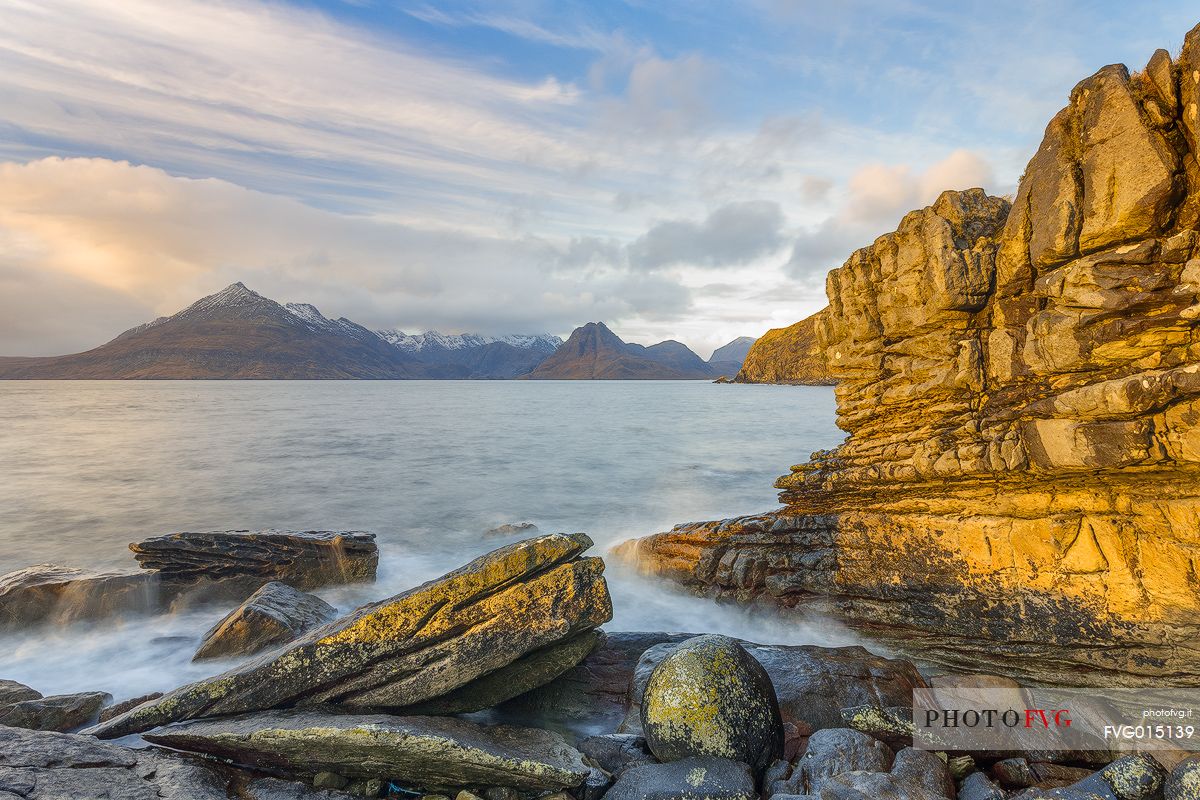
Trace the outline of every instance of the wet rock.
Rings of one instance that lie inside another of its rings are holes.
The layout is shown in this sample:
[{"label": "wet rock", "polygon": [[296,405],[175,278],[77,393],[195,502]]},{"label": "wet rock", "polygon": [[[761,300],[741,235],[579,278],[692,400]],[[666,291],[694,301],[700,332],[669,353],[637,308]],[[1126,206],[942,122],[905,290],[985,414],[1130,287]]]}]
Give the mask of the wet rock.
[{"label": "wet rock", "polygon": [[582,757],[557,734],[537,729],[479,725],[452,717],[394,717],[382,715],[331,714],[314,711],[276,711],[250,715],[182,722],[144,734],[145,740],[177,749],[222,757],[241,765],[305,775],[329,772],[351,779],[369,779],[402,776],[407,785],[441,791],[464,786],[501,785],[530,790],[557,789],[581,785],[589,773]]},{"label": "wet rock", "polygon": [[283,583],[273,582],[264,585],[206,633],[192,661],[216,658],[251,655],[273,646],[294,640],[301,635],[334,619],[337,614],[336,609],[316,596],[299,591]]},{"label": "wet rock", "polygon": [[957,800],[1004,800],[1006,794],[998,787],[982,772],[975,772],[964,778],[958,792]]},{"label": "wet rock", "polygon": [[349,792],[325,789],[317,789],[301,783],[274,778],[263,778],[249,783],[242,791],[245,800],[354,800],[358,797],[371,795],[356,795]]},{"label": "wet rock", "polygon": [[1098,772],[1071,786],[1075,791],[1085,790],[1102,791],[1108,788],[1120,800],[1153,800],[1161,795],[1168,776],[1167,770],[1151,756],[1146,754],[1134,754],[1121,757]]},{"label": "wet rock", "polygon": [[1176,764],[1165,782],[1164,791],[1164,800],[1200,800],[1200,755],[1195,755],[1182,760]]},{"label": "wet rock", "polygon": [[155,573],[143,571],[120,572],[87,570],[52,564],[40,564],[0,576],[0,629],[12,629],[38,624],[64,624],[122,614],[146,613],[159,607],[158,580]]},{"label": "wet rock", "polygon": [[528,522],[521,522],[519,523],[506,523],[490,529],[485,532],[483,536],[490,537],[503,537],[521,535],[527,536],[539,533],[539,529],[535,524]]},{"label": "wet rock", "polygon": [[591,767],[583,785],[574,790],[578,800],[600,800],[614,783],[614,776],[600,768]]},{"label": "wet rock", "polygon": [[24,800],[63,800],[67,798],[110,798],[116,800],[226,800],[229,781],[217,770],[186,758],[151,750],[133,750],[83,736],[0,727],[0,788]]},{"label": "wet rock", "polygon": [[705,635],[679,644],[664,657],[651,673],[643,695],[641,714],[642,728],[649,748],[660,761],[669,762],[691,757],[710,756],[744,762],[758,773],[783,754],[782,722],[774,687],[765,669],[735,640],[719,635]]},{"label": "wet rock", "polygon": [[943,762],[932,753],[907,748],[897,753],[891,771],[886,773],[863,771],[846,772],[829,779],[821,793],[822,800],[942,800],[955,797],[954,785]]},{"label": "wet rock", "polygon": [[[742,641],[742,646],[765,668],[774,686],[783,719],[811,730],[845,727],[841,709],[868,704],[911,707],[913,688],[924,688],[925,683],[916,668],[908,661],[877,656],[860,647],[827,648],[816,646],[761,645]],[[670,650],[674,640],[645,649],[634,672],[628,712],[620,729],[624,732],[640,732],[640,699],[651,672]],[[909,724],[908,736],[911,740],[911,718],[907,711],[904,718]]]},{"label": "wet rock", "polygon": [[796,762],[792,776],[779,790],[789,795],[818,794],[833,777],[847,772],[862,771],[887,773],[892,769],[894,754],[885,744],[857,731],[844,729],[824,729],[813,734],[804,755]]},{"label": "wet rock", "polygon": [[592,629],[611,618],[611,605],[600,559],[580,556],[592,543],[585,534],[553,534],[509,545],[479,558],[454,572],[388,599],[361,608],[346,617],[216,677],[182,687],[96,727],[94,734],[110,739],[180,720],[293,706],[334,705],[348,711],[402,709],[444,694],[508,665],[525,655]]},{"label": "wet rock", "polygon": [[331,585],[374,581],[379,554],[374,534],[360,531],[239,531],[183,532],[154,537],[129,545],[143,569],[156,570],[170,593],[203,599],[206,594],[218,597],[237,595],[244,597],[270,581],[281,581],[296,588],[307,591]]},{"label": "wet rock", "polygon": [[603,640],[604,634],[597,630],[592,630],[529,653],[509,665],[469,683],[458,689],[425,702],[403,709],[404,714],[448,714],[472,712],[490,708],[550,682],[578,664]]},{"label": "wet rock", "polygon": [[154,692],[137,697],[128,699],[101,709],[98,719],[99,722],[106,722],[134,708],[152,700],[158,699],[162,696],[162,692]]},{"label": "wet rock", "polygon": [[26,700],[0,707],[0,725],[35,730],[65,732],[77,729],[95,720],[102,706],[112,699],[110,695],[100,692],[87,692],[67,695],[59,695]]},{"label": "wet rock", "polygon": [[753,777],[748,765],[723,758],[700,757],[684,759],[664,764],[652,764],[633,767],[624,772],[605,796],[606,800],[758,800]]},{"label": "wet rock", "polygon": [[7,680],[0,680],[0,706],[3,706],[22,701],[39,699],[43,697],[41,693],[25,685],[15,681]]},{"label": "wet rock", "polygon": [[1010,789],[1031,787],[1050,788],[1069,786],[1090,776],[1093,770],[1037,761],[1032,762],[1025,758],[1019,757],[1001,760],[992,765],[991,770],[992,777],[1003,786]]},{"label": "wet rock", "polygon": [[581,753],[595,762],[603,769],[614,776],[618,776],[627,768],[649,763],[654,763],[655,759],[646,745],[646,741],[642,736],[630,734],[611,734],[588,737],[580,741],[577,746]]}]

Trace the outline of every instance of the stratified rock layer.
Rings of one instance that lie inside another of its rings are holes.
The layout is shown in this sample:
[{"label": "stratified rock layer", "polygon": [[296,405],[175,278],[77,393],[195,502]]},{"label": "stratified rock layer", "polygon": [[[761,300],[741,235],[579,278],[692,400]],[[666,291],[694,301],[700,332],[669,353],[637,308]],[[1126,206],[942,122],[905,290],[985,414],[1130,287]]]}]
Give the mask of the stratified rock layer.
[{"label": "stratified rock layer", "polygon": [[1011,204],[977,190],[946,193],[830,273],[820,335],[837,386],[839,425],[851,435],[838,449],[815,454],[778,482],[787,508],[769,515],[682,526],[620,550],[646,568],[718,595],[766,599],[835,616],[928,658],[969,669],[1002,662],[1005,672],[1070,683],[1140,683],[1164,678],[1200,684],[1200,260],[1196,229],[1200,207],[1199,124],[1200,26],[1189,34],[1177,62],[1161,50],[1140,75],[1112,65],[1079,84],[1049,126]]},{"label": "stratified rock layer", "polygon": [[81,569],[52,564],[39,564],[0,576],[0,630],[46,623],[64,624],[126,613],[145,613],[158,607],[160,600],[158,574],[149,571],[105,572]]},{"label": "stratified rock layer", "polygon": [[812,315],[788,327],[769,330],[751,346],[734,380],[738,383],[770,383],[808,385],[828,385],[836,382],[826,362],[826,355],[820,341],[819,332],[825,310]]},{"label": "stratified rock layer", "polygon": [[388,599],[364,607],[287,645],[216,677],[184,686],[98,726],[91,731],[103,738],[113,738],[181,720],[293,706],[336,705],[347,711],[400,709],[443,695],[513,663],[523,656],[596,627],[610,619],[612,610],[600,558],[578,556],[593,543],[585,534],[554,534],[519,542],[489,553],[453,572]]},{"label": "stratified rock layer", "polygon": [[450,717],[395,717],[383,715],[364,716],[301,711],[282,711],[211,720],[200,720],[176,724],[146,735],[146,740],[174,748],[216,755],[242,765],[310,776],[326,770],[350,778],[400,779],[405,785],[429,789],[453,789],[464,786],[504,786],[529,790],[561,789],[581,784],[589,772],[580,755],[557,734],[544,730],[503,726],[484,726]]}]

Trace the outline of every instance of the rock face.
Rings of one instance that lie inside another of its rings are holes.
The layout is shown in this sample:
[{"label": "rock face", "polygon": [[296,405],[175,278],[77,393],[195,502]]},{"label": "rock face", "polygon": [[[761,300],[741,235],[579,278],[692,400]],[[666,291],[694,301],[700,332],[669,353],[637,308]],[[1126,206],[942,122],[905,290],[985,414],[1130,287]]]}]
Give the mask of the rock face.
[{"label": "rock face", "polygon": [[250,655],[272,646],[292,641],[304,633],[330,621],[336,617],[336,610],[318,597],[299,591],[283,583],[271,582],[260,588],[240,606],[225,617],[204,635],[201,646],[193,657],[193,661],[215,658]]},{"label": "rock face", "polygon": [[621,550],[644,568],[715,594],[768,601],[835,617],[932,660],[976,670],[992,662],[1041,681],[1140,684],[1168,676],[1176,682],[1200,683],[1200,581],[1196,553],[1200,545],[1200,259],[1195,230],[1200,212],[1197,120],[1200,26],[1188,35],[1178,63],[1160,51],[1143,74],[1109,66],[1075,87],[1068,106],[1052,120],[1011,204],[976,190],[945,193],[830,273],[819,333],[837,388],[839,424],[850,436],[835,450],[817,453],[778,482],[786,508],[768,515],[682,526]]},{"label": "rock face", "polygon": [[230,780],[208,766],[150,750],[134,750],[98,741],[91,737],[0,727],[0,798],[21,798],[25,800],[62,800],[66,798],[109,798],[115,800],[227,800]]},{"label": "rock face", "polygon": [[611,619],[612,610],[600,558],[579,556],[593,543],[585,534],[554,534],[523,541],[494,551],[441,578],[360,609],[291,643],[216,677],[185,686],[95,727],[92,732],[103,738],[113,738],[182,720],[292,706],[336,705],[347,711],[400,709],[444,695],[507,666],[527,655],[588,631]]},{"label": "rock face", "polygon": [[327,771],[352,779],[396,778],[411,786],[435,790],[471,786],[503,786],[527,790],[552,790],[581,785],[589,772],[580,755],[555,733],[536,729],[501,726],[487,727],[450,717],[420,717],[364,716],[302,711],[281,711],[227,718],[179,723],[144,735],[148,741],[174,748],[224,757],[240,765],[310,776]]},{"label": "rock face", "polygon": [[837,382],[826,364],[826,355],[819,339],[818,333],[825,311],[821,311],[788,327],[770,330],[757,340],[749,350],[734,380],[738,383],[768,383],[810,385],[830,385]]},{"label": "rock face", "polygon": [[243,589],[242,597],[271,581],[283,581],[298,589],[309,590],[325,586],[374,580],[378,561],[378,552],[374,534],[358,531],[241,531],[183,532],[150,538],[130,546],[142,568],[156,571],[167,591],[201,594],[206,586],[214,585],[225,595]]},{"label": "rock face", "polygon": [[143,571],[119,572],[100,572],[49,564],[39,564],[0,577],[0,630],[44,623],[62,624],[128,613],[144,613],[157,607],[159,602],[157,574]]},{"label": "rock face", "polygon": [[641,709],[642,730],[650,750],[663,763],[691,757],[710,756],[744,762],[759,772],[783,754],[783,734],[779,706],[771,680],[761,665],[734,640],[724,636],[706,635],[689,640],[673,648],[653,670],[645,687]]}]

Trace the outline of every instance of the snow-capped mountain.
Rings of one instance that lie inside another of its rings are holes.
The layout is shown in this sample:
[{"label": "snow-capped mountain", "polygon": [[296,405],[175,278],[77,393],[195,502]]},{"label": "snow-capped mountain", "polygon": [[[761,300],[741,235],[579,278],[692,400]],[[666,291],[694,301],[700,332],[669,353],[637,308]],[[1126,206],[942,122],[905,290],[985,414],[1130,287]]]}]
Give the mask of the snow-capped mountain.
[{"label": "snow-capped mountain", "polygon": [[511,336],[444,335],[434,332],[411,337],[397,331],[373,331],[346,318],[329,319],[310,303],[279,304],[238,282],[199,300],[178,313],[131,328],[108,343],[84,353],[50,358],[0,358],[0,378],[223,378],[312,379],[395,378],[462,379],[512,378],[530,372],[562,343],[553,335]]}]

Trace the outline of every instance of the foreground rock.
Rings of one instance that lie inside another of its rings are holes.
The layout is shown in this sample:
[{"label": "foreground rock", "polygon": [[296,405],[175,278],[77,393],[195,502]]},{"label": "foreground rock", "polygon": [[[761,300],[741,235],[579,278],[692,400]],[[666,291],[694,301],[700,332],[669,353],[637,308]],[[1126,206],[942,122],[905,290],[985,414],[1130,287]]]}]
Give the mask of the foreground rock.
[{"label": "foreground rock", "polygon": [[63,732],[75,730],[96,720],[101,708],[113,698],[105,692],[85,692],[81,693],[27,699],[0,707],[0,726],[38,730]]},{"label": "foreground rock", "polygon": [[53,564],[40,564],[0,576],[0,629],[10,629],[43,623],[63,624],[123,614],[144,613],[157,609],[159,599],[157,574],[145,571],[109,572],[80,569]]},{"label": "foreground rock", "polygon": [[612,610],[600,558],[579,556],[593,543],[585,534],[553,534],[517,543],[494,551],[445,576],[359,610],[292,643],[216,677],[184,686],[96,727],[93,732],[103,738],[117,737],[182,720],[292,706],[335,705],[347,710],[400,709],[443,695],[504,667],[527,654],[595,628],[611,618]]},{"label": "foreground rock", "polygon": [[27,800],[52,800],[106,798],[117,800],[227,800],[230,781],[218,771],[207,765],[151,750],[133,750],[98,741],[91,737],[0,727],[0,797]]},{"label": "foreground rock", "polygon": [[301,590],[313,590],[324,586],[373,581],[379,558],[374,534],[360,531],[243,531],[183,532],[155,537],[129,545],[143,568],[156,571],[166,585],[193,592],[201,592],[206,587],[220,586],[226,593],[240,591],[243,597],[271,581],[281,581]]},{"label": "foreground rock", "polygon": [[712,757],[686,758],[667,764],[652,764],[633,767],[625,771],[605,796],[606,800],[757,800],[758,796],[750,769],[744,764],[726,759]]},{"label": "foreground rock", "polygon": [[465,786],[503,786],[526,790],[555,790],[580,785],[589,772],[580,755],[557,734],[536,729],[501,726],[487,727],[450,717],[406,717],[342,715],[303,711],[280,711],[222,719],[185,722],[145,734],[146,740],[174,748],[220,756],[242,765],[310,776],[326,771],[352,779],[393,778],[410,787],[450,790]]},{"label": "foreground rock", "polygon": [[15,681],[7,680],[0,680],[0,707],[14,703],[29,700],[35,700],[44,697],[41,693],[25,685]]},{"label": "foreground rock", "polygon": [[778,701],[770,678],[762,666],[734,640],[724,636],[706,635],[689,640],[673,648],[652,671],[644,691],[641,710],[642,729],[649,749],[663,763],[691,757],[710,756],[744,762],[758,773],[783,754],[783,733]]},{"label": "foreground rock", "polygon": [[206,633],[192,661],[216,658],[250,655],[272,646],[288,642],[336,617],[336,609],[317,597],[297,590],[281,582],[272,582],[263,586]]},{"label": "foreground rock", "polygon": [[1048,127],[1011,204],[977,190],[945,193],[830,273],[820,334],[831,372],[838,380],[838,424],[850,435],[840,447],[814,456],[777,482],[786,510],[757,517],[679,527],[621,551],[645,569],[714,594],[767,601],[841,619],[860,630],[953,667],[1019,669],[1024,678],[1101,685],[1200,681],[1200,583],[1193,566],[1200,498],[1200,259],[1196,229],[1200,211],[1200,132],[1193,109],[1199,105],[1200,25],[1188,34],[1177,63],[1160,50],[1140,75],[1114,65],[1081,82]]}]

